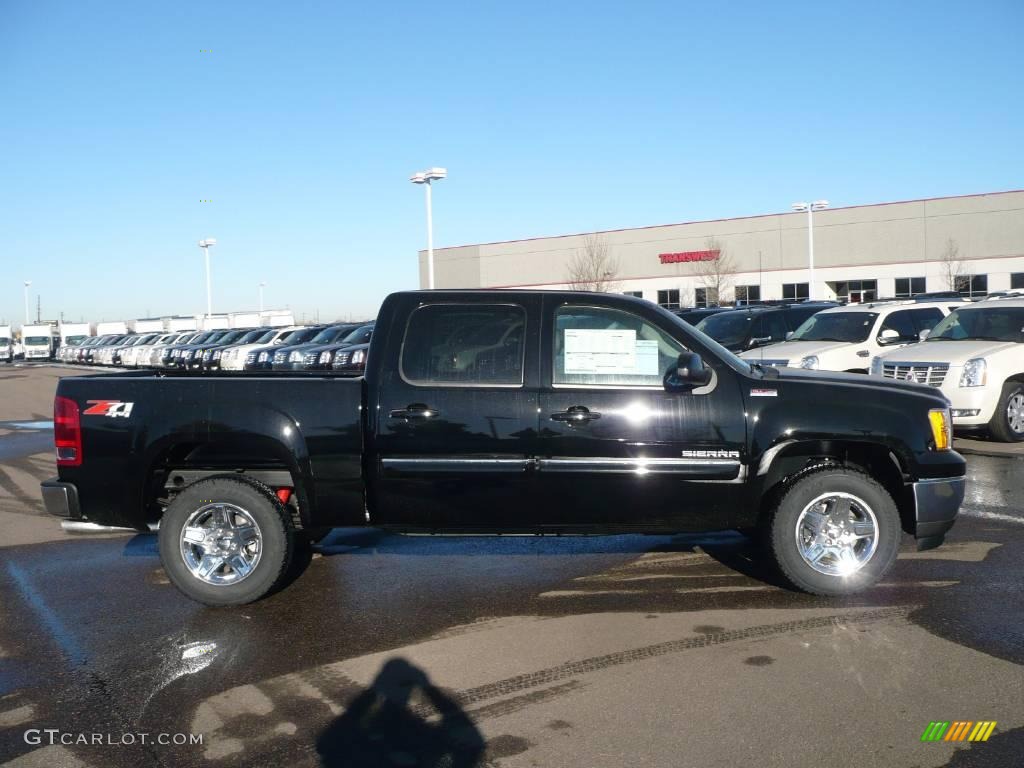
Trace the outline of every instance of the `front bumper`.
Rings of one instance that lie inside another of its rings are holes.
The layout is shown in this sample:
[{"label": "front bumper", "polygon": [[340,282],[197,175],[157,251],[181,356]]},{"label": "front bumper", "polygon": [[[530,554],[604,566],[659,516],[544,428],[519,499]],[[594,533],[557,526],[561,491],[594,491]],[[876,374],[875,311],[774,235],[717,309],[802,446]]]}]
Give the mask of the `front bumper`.
[{"label": "front bumper", "polygon": [[953,412],[953,427],[978,427],[987,425],[991,420],[998,404],[999,396],[998,388],[994,389],[995,385],[991,383],[981,387],[962,387],[956,386],[960,378],[960,368],[951,368],[940,390],[950,402],[950,407]]},{"label": "front bumper", "polygon": [[942,544],[945,535],[953,526],[965,495],[966,477],[954,477],[925,479],[911,484],[914,499],[916,519],[915,532],[919,550],[931,549]]},{"label": "front bumper", "polygon": [[61,518],[77,520],[81,519],[81,513],[77,489],[73,484],[61,482],[58,478],[54,477],[42,482],[40,487],[45,510],[49,514]]}]

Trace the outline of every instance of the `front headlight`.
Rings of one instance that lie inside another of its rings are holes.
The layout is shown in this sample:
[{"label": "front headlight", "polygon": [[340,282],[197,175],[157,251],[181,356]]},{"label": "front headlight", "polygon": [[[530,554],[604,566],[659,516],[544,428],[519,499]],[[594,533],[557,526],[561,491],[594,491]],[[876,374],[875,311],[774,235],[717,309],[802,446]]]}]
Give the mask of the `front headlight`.
[{"label": "front headlight", "polygon": [[293,351],[289,356],[289,362],[302,362],[303,358],[303,353],[299,351]]},{"label": "front headlight", "polygon": [[213,359],[220,359],[221,357],[221,353],[220,351],[216,351],[213,355]]},{"label": "front headlight", "polygon": [[870,367],[870,375],[875,376],[883,376],[883,359],[877,356],[872,359]]},{"label": "front headlight", "polygon": [[360,365],[364,363],[366,358],[366,350],[356,350],[351,354],[350,364],[355,365]]},{"label": "front headlight", "polygon": [[330,363],[332,355],[332,351],[325,351],[320,353],[319,358],[319,363],[322,364]]},{"label": "front headlight", "polygon": [[813,370],[817,370],[819,367],[819,358],[814,355],[804,357],[800,360],[799,367],[804,369]]},{"label": "front headlight", "polygon": [[950,450],[952,440],[951,417],[950,412],[948,408],[934,409],[929,411],[929,420],[936,451],[945,451]]},{"label": "front headlight", "polygon": [[964,366],[959,383],[959,387],[977,387],[984,386],[987,382],[987,364],[985,358],[975,358],[967,361]]}]

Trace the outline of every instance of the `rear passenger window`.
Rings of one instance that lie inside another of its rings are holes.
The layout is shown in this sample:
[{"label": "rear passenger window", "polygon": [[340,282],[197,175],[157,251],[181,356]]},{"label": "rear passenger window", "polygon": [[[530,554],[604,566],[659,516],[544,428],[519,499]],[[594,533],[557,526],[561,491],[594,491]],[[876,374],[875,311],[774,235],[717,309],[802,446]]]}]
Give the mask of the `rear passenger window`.
[{"label": "rear passenger window", "polygon": [[401,352],[400,369],[403,379],[414,384],[435,384],[459,386],[506,386],[522,384],[526,314],[522,307],[511,305],[464,305],[438,304],[422,306],[412,313],[407,326]]},{"label": "rear passenger window", "polygon": [[763,316],[765,323],[766,334],[762,334],[768,336],[774,341],[780,341],[785,339],[787,331],[785,321],[781,312],[770,312]]},{"label": "rear passenger window", "polygon": [[680,343],[637,315],[616,309],[574,306],[564,306],[557,309],[555,327],[553,384],[558,385],[640,386],[663,386],[663,375],[677,363],[678,357],[685,349]]}]

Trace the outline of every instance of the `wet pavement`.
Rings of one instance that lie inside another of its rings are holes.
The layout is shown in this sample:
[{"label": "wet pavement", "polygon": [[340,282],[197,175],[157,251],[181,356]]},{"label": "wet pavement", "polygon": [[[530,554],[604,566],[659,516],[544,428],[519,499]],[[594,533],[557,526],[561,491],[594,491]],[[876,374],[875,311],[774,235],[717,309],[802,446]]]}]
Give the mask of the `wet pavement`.
[{"label": "wet pavement", "polygon": [[[410,537],[357,529],[336,530],[315,552],[293,584],[267,600],[241,608],[211,609],[189,602],[167,583],[151,535],[70,538],[36,509],[0,495],[0,766],[240,766],[244,765],[449,766],[810,766],[814,765],[1017,766],[1024,761],[1024,461],[972,455],[965,512],[941,549],[920,553],[906,545],[896,567],[876,589],[851,599],[816,598],[785,589],[760,567],[748,541],[737,534],[664,537]],[[998,721],[992,737],[985,743],[921,743],[921,733],[935,720]],[[143,732],[152,743],[163,734],[202,737],[202,744],[141,744]],[[37,475],[42,470],[22,457],[0,458],[0,472],[19,462]],[[14,520],[25,530],[12,545],[5,534]],[[31,421],[38,415],[29,408],[7,420]]]}]

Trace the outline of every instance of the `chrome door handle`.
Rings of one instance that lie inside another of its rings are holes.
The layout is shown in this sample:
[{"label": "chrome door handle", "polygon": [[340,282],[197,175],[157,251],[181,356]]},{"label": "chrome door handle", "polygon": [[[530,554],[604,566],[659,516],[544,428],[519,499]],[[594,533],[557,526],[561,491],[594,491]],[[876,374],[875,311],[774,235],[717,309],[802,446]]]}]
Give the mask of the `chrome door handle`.
[{"label": "chrome door handle", "polygon": [[415,403],[410,405],[403,409],[390,410],[389,414],[390,418],[417,419],[426,419],[433,418],[439,415],[438,411],[424,404]]},{"label": "chrome door handle", "polygon": [[565,411],[554,413],[549,416],[551,420],[571,424],[569,425],[582,424],[602,418],[600,413],[591,411],[583,406],[572,406]]}]

